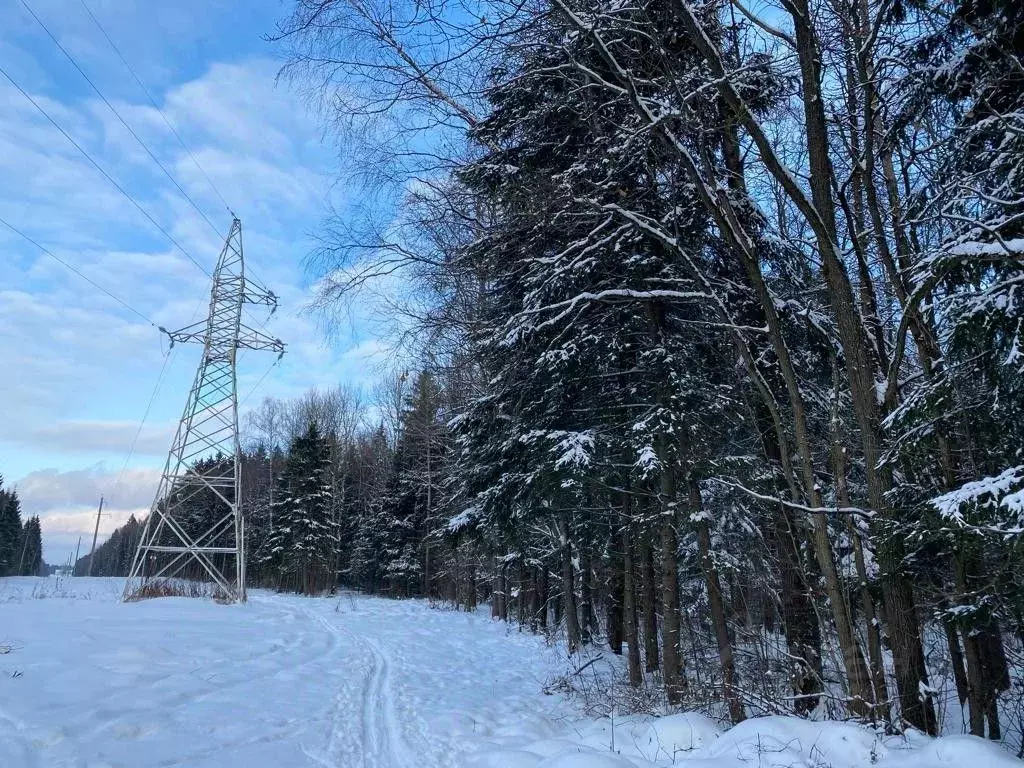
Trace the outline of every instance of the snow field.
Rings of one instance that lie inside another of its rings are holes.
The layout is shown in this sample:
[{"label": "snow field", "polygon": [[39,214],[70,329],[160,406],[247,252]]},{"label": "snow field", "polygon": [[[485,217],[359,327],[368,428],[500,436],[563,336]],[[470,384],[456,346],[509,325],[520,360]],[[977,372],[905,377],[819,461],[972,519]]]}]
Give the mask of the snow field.
[{"label": "snow field", "polygon": [[394,601],[350,595],[322,600],[254,591],[247,606],[222,606],[207,600],[168,598],[121,605],[120,579],[0,579],[0,649],[10,649],[0,656],[0,768],[107,768],[157,766],[388,768],[650,768],[676,765],[686,768],[939,768],[950,766],[1007,768],[1022,764],[997,746],[972,737],[882,737],[853,724],[810,722],[787,717],[757,718],[727,730],[701,714],[583,719],[564,696],[543,694],[545,683],[564,671],[562,658],[538,637],[508,629],[484,615],[433,609],[421,601]]},{"label": "snow field", "polygon": [[540,692],[556,658],[538,637],[512,632],[479,616],[429,608],[427,604],[350,596],[332,599],[312,599],[255,591],[246,606],[224,606],[205,600],[170,598],[120,604],[120,579],[48,579],[0,579],[0,644],[12,649],[0,657],[0,768],[191,766],[291,768],[301,766],[457,766],[492,733],[513,733],[508,724],[518,724],[535,740],[573,712],[567,701]]}]

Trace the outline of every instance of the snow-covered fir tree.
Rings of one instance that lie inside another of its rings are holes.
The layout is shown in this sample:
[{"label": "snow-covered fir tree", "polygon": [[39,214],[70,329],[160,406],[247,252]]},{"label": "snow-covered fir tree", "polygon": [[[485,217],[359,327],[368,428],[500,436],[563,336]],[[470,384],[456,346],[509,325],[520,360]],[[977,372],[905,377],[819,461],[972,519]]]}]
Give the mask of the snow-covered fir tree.
[{"label": "snow-covered fir tree", "polygon": [[304,433],[292,440],[284,468],[277,482],[277,497],[272,505],[273,522],[265,550],[265,561],[275,575],[278,588],[309,594],[317,594],[335,587],[337,582],[338,525],[331,512],[332,489],[329,476],[330,450],[328,442],[314,423],[310,423]]},{"label": "snow-covered fir tree", "polygon": [[18,575],[21,562],[22,539],[23,530],[20,501],[16,490],[3,488],[3,478],[0,476],[0,575]]}]

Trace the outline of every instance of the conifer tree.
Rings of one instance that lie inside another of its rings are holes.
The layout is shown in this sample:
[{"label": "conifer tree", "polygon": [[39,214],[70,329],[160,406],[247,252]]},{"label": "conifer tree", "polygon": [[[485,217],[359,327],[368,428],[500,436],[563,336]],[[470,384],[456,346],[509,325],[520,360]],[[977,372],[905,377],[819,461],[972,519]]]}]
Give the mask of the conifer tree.
[{"label": "conifer tree", "polygon": [[0,575],[18,575],[20,571],[20,557],[22,546],[22,535],[23,529],[20,508],[20,503],[16,491],[4,489],[2,485],[2,477],[0,477]]},{"label": "conifer tree", "polygon": [[417,595],[429,592],[430,542],[426,542],[427,535],[441,525],[436,513],[440,491],[441,469],[446,456],[445,430],[440,421],[440,391],[434,376],[430,371],[419,371],[403,404],[395,450],[384,492],[372,525],[378,543],[380,560],[383,565],[382,577],[390,592],[397,595]]},{"label": "conifer tree", "polygon": [[305,432],[292,441],[284,469],[278,481],[278,496],[273,505],[273,526],[267,546],[266,560],[277,574],[278,588],[309,594],[317,594],[336,585],[337,578],[335,554],[338,541],[337,525],[331,511],[331,486],[329,476],[330,446],[314,423],[310,423]]},{"label": "conifer tree", "polygon": [[42,576],[43,563],[42,552],[41,524],[38,516],[32,516],[25,521],[22,533],[21,551],[19,557],[20,575],[29,576]]}]

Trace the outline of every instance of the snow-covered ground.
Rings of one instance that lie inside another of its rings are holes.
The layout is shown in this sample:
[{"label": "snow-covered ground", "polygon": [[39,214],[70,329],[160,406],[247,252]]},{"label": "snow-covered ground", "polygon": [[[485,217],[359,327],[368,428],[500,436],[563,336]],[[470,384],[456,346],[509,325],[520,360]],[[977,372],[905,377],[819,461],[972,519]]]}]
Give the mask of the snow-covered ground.
[{"label": "snow-covered ground", "polygon": [[294,768],[305,766],[405,768],[624,768],[678,765],[688,768],[863,768],[873,763],[888,768],[1022,765],[999,748],[971,737],[882,739],[854,725],[810,723],[790,718],[761,718],[726,731],[700,715],[689,714],[660,718],[582,719],[569,699],[544,693],[545,683],[562,672],[560,658],[537,637],[513,631],[482,616],[435,609],[419,601],[393,601],[356,596],[317,600],[254,591],[247,606],[224,606],[205,600],[170,598],[121,605],[119,579],[0,579],[0,768],[191,766]]}]

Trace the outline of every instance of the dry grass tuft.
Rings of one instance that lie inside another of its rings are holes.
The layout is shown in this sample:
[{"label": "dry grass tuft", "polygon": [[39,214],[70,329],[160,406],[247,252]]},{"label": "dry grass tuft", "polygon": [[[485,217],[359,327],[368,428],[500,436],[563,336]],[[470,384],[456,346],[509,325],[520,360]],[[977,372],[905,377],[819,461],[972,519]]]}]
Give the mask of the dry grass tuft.
[{"label": "dry grass tuft", "polygon": [[220,603],[226,603],[231,602],[230,597],[218,586],[214,584],[180,579],[160,579],[144,583],[128,596],[127,600],[132,602],[141,600],[166,597],[208,598]]}]

